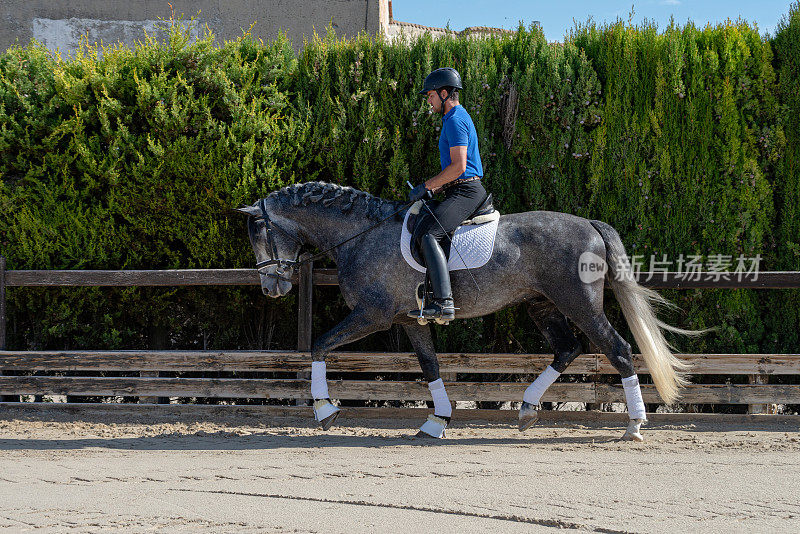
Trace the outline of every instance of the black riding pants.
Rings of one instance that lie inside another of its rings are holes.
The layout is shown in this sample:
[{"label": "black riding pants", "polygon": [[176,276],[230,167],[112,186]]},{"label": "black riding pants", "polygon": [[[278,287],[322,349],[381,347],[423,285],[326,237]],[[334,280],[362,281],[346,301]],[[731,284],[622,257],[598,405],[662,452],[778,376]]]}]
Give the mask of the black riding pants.
[{"label": "black riding pants", "polygon": [[444,199],[440,201],[436,200],[428,200],[427,204],[435,216],[436,220],[429,216],[424,217],[414,232],[418,247],[423,235],[432,234],[449,258],[450,241],[445,235],[451,235],[460,224],[475,211],[486,198],[487,194],[480,180],[455,184],[446,189]]}]

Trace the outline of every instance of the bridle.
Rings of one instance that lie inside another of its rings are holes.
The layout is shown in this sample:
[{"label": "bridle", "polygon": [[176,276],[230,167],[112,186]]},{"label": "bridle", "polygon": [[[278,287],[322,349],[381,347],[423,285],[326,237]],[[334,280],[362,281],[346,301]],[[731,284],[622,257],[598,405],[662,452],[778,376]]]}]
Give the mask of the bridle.
[{"label": "bridle", "polygon": [[[284,259],[278,257],[277,247],[274,239],[272,233],[273,228],[279,231],[294,241],[302,247],[304,244],[297,239],[288,232],[270,220],[266,208],[266,199],[259,200],[259,207],[262,215],[253,217],[254,223],[262,219],[266,225],[267,247],[270,255],[270,259],[256,263],[256,268],[261,275],[275,278],[286,281],[291,282],[291,279],[284,276],[286,269],[293,270],[300,266],[303,262],[295,260]],[[265,272],[265,268],[272,265],[278,266],[274,274]]]},{"label": "bridle", "polygon": [[[332,250],[370,231],[409,207],[414,202],[408,202],[392,213],[366,229],[323,251],[302,260],[292,260],[279,258],[275,241],[272,235],[272,229],[278,230],[296,243],[302,248],[304,244],[285,230],[269,219],[266,207],[266,198],[261,198],[258,204],[262,214],[251,218],[255,222],[262,220],[266,225],[267,245],[270,255],[270,259],[256,263],[256,268],[261,275],[289,282],[293,280],[284,276],[286,269],[292,270],[323,256]],[[265,273],[265,268],[272,265],[278,266],[275,273]]]}]

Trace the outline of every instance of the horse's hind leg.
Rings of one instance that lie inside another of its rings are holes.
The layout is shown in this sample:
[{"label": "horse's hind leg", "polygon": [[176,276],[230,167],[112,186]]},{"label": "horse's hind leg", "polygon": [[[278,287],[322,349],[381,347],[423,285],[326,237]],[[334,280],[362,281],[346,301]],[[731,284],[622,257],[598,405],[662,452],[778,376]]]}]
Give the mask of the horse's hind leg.
[{"label": "horse's hind leg", "polygon": [[634,441],[643,441],[640,431],[641,424],[646,421],[646,412],[642,397],[638,379],[633,364],[631,345],[614,329],[601,309],[596,315],[591,315],[592,307],[587,305],[583,310],[571,318],[578,328],[585,333],[591,342],[598,346],[621,376],[630,420],[628,427],[622,439]]},{"label": "horse's hind leg", "polygon": [[452,412],[452,406],[447,395],[444,384],[439,375],[439,364],[435,351],[429,326],[413,325],[404,325],[405,330],[415,350],[424,376],[426,380],[434,402],[434,414],[430,415],[426,421],[420,428],[417,436],[422,437],[444,438],[446,428],[451,418]]},{"label": "horse's hind leg", "polygon": [[527,310],[532,319],[550,345],[554,352],[554,357],[553,361],[526,390],[523,397],[523,403],[519,413],[519,430],[523,431],[530,427],[538,418],[538,407],[541,398],[546,390],[581,352],[581,344],[574,334],[564,315],[548,300],[541,300],[528,305]]},{"label": "horse's hind leg", "polygon": [[549,300],[528,304],[527,312],[550,345],[554,352],[554,359],[550,367],[562,374],[567,367],[581,352],[582,348],[580,343],[574,334],[564,315]]}]

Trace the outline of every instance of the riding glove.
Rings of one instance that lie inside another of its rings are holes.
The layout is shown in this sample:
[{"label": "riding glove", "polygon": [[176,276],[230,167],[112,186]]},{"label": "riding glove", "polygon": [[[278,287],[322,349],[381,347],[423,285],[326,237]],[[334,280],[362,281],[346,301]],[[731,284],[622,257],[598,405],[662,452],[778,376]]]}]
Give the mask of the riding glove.
[{"label": "riding glove", "polygon": [[424,198],[432,198],[432,193],[426,188],[424,182],[414,187],[409,193],[409,200],[413,202],[417,201]]}]

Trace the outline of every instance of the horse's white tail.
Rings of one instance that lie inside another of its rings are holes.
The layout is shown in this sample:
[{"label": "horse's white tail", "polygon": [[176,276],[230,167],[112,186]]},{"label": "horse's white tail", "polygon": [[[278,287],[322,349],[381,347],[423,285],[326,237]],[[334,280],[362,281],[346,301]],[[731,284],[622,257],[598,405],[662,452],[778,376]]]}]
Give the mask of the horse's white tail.
[{"label": "horse's white tail", "polygon": [[657,319],[654,309],[656,304],[669,308],[676,306],[665,299],[655,291],[639,285],[636,281],[623,244],[619,235],[613,227],[600,221],[592,221],[592,224],[602,236],[606,246],[606,260],[608,264],[608,279],[646,363],[649,372],[663,401],[668,404],[674,403],[679,397],[681,388],[688,384],[686,375],[691,366],[677,358],[671,351],[671,347],[664,337],[664,330],[694,337],[706,331],[686,330],[671,326]]}]

